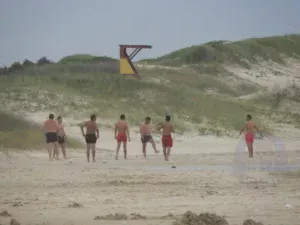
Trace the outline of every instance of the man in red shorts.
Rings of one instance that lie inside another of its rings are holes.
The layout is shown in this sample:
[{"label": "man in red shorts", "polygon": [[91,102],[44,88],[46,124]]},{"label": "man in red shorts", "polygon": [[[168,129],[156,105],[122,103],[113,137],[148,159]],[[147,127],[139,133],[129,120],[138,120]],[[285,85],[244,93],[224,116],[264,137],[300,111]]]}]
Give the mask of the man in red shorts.
[{"label": "man in red shorts", "polygon": [[125,121],[125,116],[123,113],[120,117],[120,121],[115,124],[115,138],[117,141],[116,158],[116,160],[118,160],[118,156],[121,144],[122,143],[123,143],[124,155],[124,159],[127,159],[127,136],[130,143],[130,136],[129,132],[128,125]]},{"label": "man in red shorts", "polygon": [[163,124],[159,124],[158,126],[158,130],[159,130],[163,129],[162,142],[163,151],[165,159],[166,162],[167,160],[168,162],[171,150],[171,149],[173,146],[173,140],[171,134],[172,133],[174,133],[174,127],[172,123],[170,122],[171,118],[171,116],[170,115],[166,115],[165,120],[167,121]]},{"label": "man in red shorts", "polygon": [[246,123],[242,129],[241,128],[240,134],[241,136],[242,132],[246,131],[245,134],[245,141],[247,145],[248,149],[249,157],[252,158],[253,158],[253,148],[254,136],[255,136],[254,132],[257,131],[260,133],[261,137],[263,136],[257,127],[252,121],[252,116],[248,114],[246,117]]}]

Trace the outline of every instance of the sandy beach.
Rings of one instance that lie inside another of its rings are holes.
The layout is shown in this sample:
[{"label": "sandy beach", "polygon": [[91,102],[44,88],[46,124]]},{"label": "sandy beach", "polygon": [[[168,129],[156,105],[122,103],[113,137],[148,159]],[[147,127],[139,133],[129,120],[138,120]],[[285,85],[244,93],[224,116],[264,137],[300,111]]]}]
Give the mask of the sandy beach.
[{"label": "sandy beach", "polygon": [[[266,139],[255,141],[255,158],[250,160],[245,149],[241,147],[242,139],[224,139],[212,137],[175,137],[175,145],[170,162],[164,162],[161,151],[157,156],[148,144],[148,161],[142,158],[139,136],[132,133],[132,140],[128,146],[128,160],[124,160],[121,151],[119,161],[114,160],[115,148],[115,143],[110,130],[104,130],[101,134],[97,149],[97,163],[86,163],[85,150],[74,150],[68,149],[68,160],[48,161],[46,149],[35,151],[17,151],[2,149],[0,156],[1,163],[0,188],[0,211],[6,210],[11,216],[0,216],[0,224],[9,224],[10,218],[15,218],[22,224],[31,224],[79,225],[86,224],[169,225],[185,212],[189,210],[196,213],[212,212],[225,217],[230,225],[240,225],[248,218],[267,224],[278,225],[295,225],[300,224],[300,182],[299,178],[300,158],[300,141],[285,141],[280,151],[275,149],[271,140]],[[115,214],[127,214],[127,219],[122,215]],[[157,139],[160,151],[161,145]],[[278,159],[278,152],[282,153]]]}]

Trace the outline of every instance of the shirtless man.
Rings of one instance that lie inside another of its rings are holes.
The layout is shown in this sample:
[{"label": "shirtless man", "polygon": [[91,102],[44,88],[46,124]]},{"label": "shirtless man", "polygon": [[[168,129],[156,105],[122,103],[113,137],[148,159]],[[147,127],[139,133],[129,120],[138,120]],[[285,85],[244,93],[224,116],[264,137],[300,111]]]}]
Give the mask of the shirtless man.
[{"label": "shirtless man", "polygon": [[58,159],[58,146],[57,139],[58,141],[57,132],[59,131],[59,127],[57,122],[58,121],[54,120],[54,114],[51,113],[49,116],[49,119],[45,121],[42,127],[42,129],[46,137],[47,148],[50,162],[52,159],[52,151],[53,153],[53,158],[56,156],[57,161]]},{"label": "shirtless man", "polygon": [[58,116],[57,119],[59,129],[58,132],[58,143],[62,150],[62,152],[65,160],[66,158],[67,160],[65,146],[66,137],[67,139],[63,124],[62,123],[62,117],[60,116]]},{"label": "shirtless man", "polygon": [[122,143],[123,143],[124,155],[124,159],[127,159],[127,136],[130,143],[130,136],[128,126],[126,122],[125,121],[125,116],[123,113],[120,117],[120,121],[115,124],[115,138],[117,141],[116,156],[116,160],[118,160],[118,156],[121,144]]},{"label": "shirtless man", "polygon": [[142,150],[145,160],[146,158],[146,148],[147,142],[149,142],[151,143],[153,148],[155,151],[155,153],[158,153],[160,151],[157,151],[156,146],[151,134],[151,129],[149,124],[151,120],[151,118],[147,116],[144,123],[140,125],[140,130],[142,146]]},{"label": "shirtless man", "polygon": [[158,130],[159,130],[163,129],[162,142],[164,156],[166,161],[168,161],[170,155],[171,149],[173,146],[173,140],[170,134],[175,132],[173,124],[170,122],[171,118],[171,116],[170,115],[166,115],[165,120],[167,121],[163,124],[159,124],[158,126]]},{"label": "shirtless man", "polygon": [[253,150],[254,134],[255,131],[258,131],[262,137],[261,131],[260,133],[259,129],[256,126],[252,121],[252,116],[248,114],[246,117],[246,123],[243,127],[240,132],[240,136],[242,133],[242,132],[246,131],[245,136],[245,141],[247,145],[248,149],[249,157],[252,158],[253,158]]},{"label": "shirtless man", "polygon": [[[80,127],[82,134],[86,141],[87,147],[86,156],[87,154],[87,161],[90,162],[90,149],[92,149],[92,152],[93,162],[96,162],[95,158],[96,150],[96,142],[99,137],[99,132],[98,125],[96,122],[96,115],[92,114],[90,118],[90,121],[84,122]],[[84,126],[86,129],[86,133],[84,133]]]}]

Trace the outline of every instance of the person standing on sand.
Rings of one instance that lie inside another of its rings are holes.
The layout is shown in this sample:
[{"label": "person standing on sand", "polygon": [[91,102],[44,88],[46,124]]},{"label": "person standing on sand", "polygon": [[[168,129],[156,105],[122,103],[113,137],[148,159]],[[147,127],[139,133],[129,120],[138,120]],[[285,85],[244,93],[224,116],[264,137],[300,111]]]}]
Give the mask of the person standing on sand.
[{"label": "person standing on sand", "polygon": [[150,124],[151,118],[147,116],[144,123],[140,125],[140,130],[142,146],[142,150],[145,160],[146,158],[146,148],[147,142],[149,142],[151,143],[153,148],[155,151],[155,153],[158,153],[160,151],[157,151],[155,143],[152,137],[151,132]]},{"label": "person standing on sand", "polygon": [[119,151],[120,149],[121,143],[123,143],[124,157],[124,159],[127,159],[127,136],[130,143],[130,136],[129,132],[128,125],[125,121],[125,116],[123,113],[120,117],[120,121],[115,124],[115,128],[114,132],[115,136],[115,140],[117,140],[116,156],[115,159],[118,160]]},{"label": "person standing on sand", "polygon": [[58,143],[62,150],[63,155],[64,159],[67,159],[66,154],[65,145],[66,137],[67,139],[63,124],[62,123],[62,117],[60,116],[57,117],[58,126],[59,130],[58,131]]},{"label": "person standing on sand", "polygon": [[42,127],[42,129],[45,134],[46,138],[47,148],[49,156],[49,159],[51,162],[52,158],[52,150],[53,152],[53,159],[56,155],[56,159],[58,160],[58,145],[57,141],[58,139],[57,134],[59,130],[59,128],[58,124],[56,120],[54,120],[54,114],[51,113],[49,116],[49,119],[45,121]]},{"label": "person standing on sand", "polygon": [[[90,162],[90,149],[92,149],[92,152],[93,162],[96,162],[95,158],[96,150],[96,144],[97,140],[99,137],[99,130],[98,125],[96,122],[96,115],[92,114],[90,118],[90,121],[84,122],[80,127],[83,137],[85,137],[86,142],[87,146],[86,157],[87,155],[87,161]],[[86,135],[84,132],[84,126],[86,129]]]},{"label": "person standing on sand", "polygon": [[246,123],[241,130],[239,134],[240,134],[241,136],[242,132],[246,131],[245,136],[245,141],[247,145],[248,149],[249,157],[252,158],[253,158],[253,148],[254,136],[255,136],[254,132],[257,131],[260,133],[261,137],[263,137],[262,134],[257,127],[252,121],[252,117],[249,113],[246,117]]},{"label": "person standing on sand", "polygon": [[166,122],[162,124],[158,124],[157,130],[159,131],[162,129],[163,129],[162,140],[163,151],[165,159],[166,162],[167,160],[168,162],[171,150],[171,149],[173,146],[173,140],[171,134],[175,132],[173,124],[170,122],[171,118],[171,116],[167,114],[165,118]]}]

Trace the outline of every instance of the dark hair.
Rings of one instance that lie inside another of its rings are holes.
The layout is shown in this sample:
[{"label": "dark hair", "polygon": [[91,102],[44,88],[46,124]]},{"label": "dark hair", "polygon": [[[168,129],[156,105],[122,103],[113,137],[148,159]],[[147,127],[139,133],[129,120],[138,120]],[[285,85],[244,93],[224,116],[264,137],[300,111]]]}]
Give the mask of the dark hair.
[{"label": "dark hair", "polygon": [[96,115],[94,114],[93,113],[90,117],[91,120],[95,120],[96,119]]},{"label": "dark hair", "polygon": [[121,120],[125,120],[125,115],[123,113],[120,117]]},{"label": "dark hair", "polygon": [[151,118],[150,117],[146,117],[146,120],[151,121]]},{"label": "dark hair", "polygon": [[62,119],[62,116],[58,116],[57,119]]},{"label": "dark hair", "polygon": [[49,119],[54,119],[54,114],[50,113],[52,114],[49,114]]},{"label": "dark hair", "polygon": [[251,121],[252,117],[250,114],[249,114],[247,114],[247,119],[248,117]]},{"label": "dark hair", "polygon": [[165,119],[167,120],[165,121],[170,121],[171,120],[171,116],[170,115],[166,115]]}]

